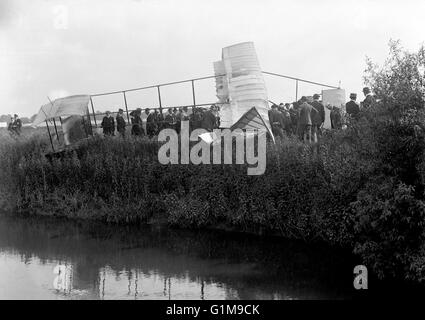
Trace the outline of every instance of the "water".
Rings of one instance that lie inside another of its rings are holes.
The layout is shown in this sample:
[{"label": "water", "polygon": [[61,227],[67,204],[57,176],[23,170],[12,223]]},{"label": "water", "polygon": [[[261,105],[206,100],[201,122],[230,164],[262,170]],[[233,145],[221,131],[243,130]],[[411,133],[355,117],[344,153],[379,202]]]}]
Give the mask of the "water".
[{"label": "water", "polygon": [[233,234],[221,232],[176,230],[163,227],[122,227],[84,221],[80,222],[37,218],[13,218],[0,216],[0,299],[326,299],[339,299],[350,298],[353,293],[352,284],[353,279],[351,258],[323,246],[315,246],[274,238],[264,238],[242,234]]}]

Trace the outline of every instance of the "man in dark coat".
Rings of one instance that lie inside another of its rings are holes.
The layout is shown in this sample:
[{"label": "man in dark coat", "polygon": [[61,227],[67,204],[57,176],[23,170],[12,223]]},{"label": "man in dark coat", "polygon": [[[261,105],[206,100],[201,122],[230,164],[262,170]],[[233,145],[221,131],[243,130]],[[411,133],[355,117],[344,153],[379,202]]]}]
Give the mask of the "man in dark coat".
[{"label": "man in dark coat", "polygon": [[374,105],[376,101],[374,97],[371,92],[370,88],[366,87],[362,89],[365,96],[364,102],[363,100],[362,104],[362,108],[364,108],[366,109]]},{"label": "man in dark coat", "polygon": [[147,135],[151,138],[156,135],[157,130],[156,115],[155,113],[150,113],[150,109],[148,108],[145,109],[145,114],[147,115],[146,124],[146,131]]},{"label": "man in dark coat", "polygon": [[313,100],[311,104],[316,111],[318,111],[313,114],[312,123],[312,127],[313,141],[317,143],[317,136],[322,134],[321,133],[321,129],[323,124],[325,120],[325,109],[323,105],[319,100],[320,96],[319,94],[314,94],[313,96]]},{"label": "man in dark coat", "polygon": [[272,130],[274,136],[278,136],[282,139],[284,135],[283,130],[285,123],[284,118],[281,112],[279,112],[277,104],[273,104],[271,109],[269,113],[269,120]]},{"label": "man in dark coat", "polygon": [[177,124],[176,114],[174,113],[172,108],[169,108],[167,113],[165,116],[165,122],[166,128],[171,129],[176,129],[176,122]]},{"label": "man in dark coat", "polygon": [[291,123],[291,128],[292,134],[297,134],[298,120],[298,104],[294,103],[289,107],[289,111]]},{"label": "man in dark coat", "polygon": [[126,123],[124,119],[123,109],[119,109],[118,112],[117,117],[116,115],[117,130],[122,137],[125,137],[126,125]]},{"label": "man in dark coat", "polygon": [[214,112],[215,105],[211,105],[209,111],[208,109],[205,113],[204,111],[203,118],[201,124],[201,128],[202,128],[210,132],[212,132],[216,126],[216,116]]},{"label": "man in dark coat", "polygon": [[338,107],[334,106],[333,106],[330,114],[331,126],[332,129],[342,129],[342,116],[341,111]]},{"label": "man in dark coat", "polygon": [[133,111],[130,113],[132,126],[131,133],[132,135],[139,136],[143,134],[142,122],[141,115],[141,108],[137,108],[137,109]]},{"label": "man in dark coat", "polygon": [[162,113],[157,110],[155,110],[154,113],[154,121],[156,124],[156,134],[158,134],[164,127],[165,129],[164,117]]},{"label": "man in dark coat", "polygon": [[302,138],[305,142],[306,141],[308,135],[308,140],[311,144],[312,130],[311,130],[313,123],[312,118],[316,117],[316,115],[318,112],[311,104],[307,103],[307,97],[303,96],[300,101],[301,103],[299,110],[298,123],[299,121],[300,133],[302,134]]},{"label": "man in dark coat", "polygon": [[13,130],[15,134],[19,136],[21,134],[22,122],[18,115],[16,114],[14,114],[14,120],[12,124],[12,130]]},{"label": "man in dark coat", "polygon": [[105,116],[102,121],[101,126],[103,128],[103,132],[105,136],[109,136],[114,135],[115,129],[115,123],[114,119],[109,111],[107,111]]},{"label": "man in dark coat", "polygon": [[356,119],[358,116],[360,110],[359,107],[358,103],[356,102],[357,94],[355,93],[351,93],[350,96],[350,101],[346,103],[346,112],[349,116],[352,119]]}]

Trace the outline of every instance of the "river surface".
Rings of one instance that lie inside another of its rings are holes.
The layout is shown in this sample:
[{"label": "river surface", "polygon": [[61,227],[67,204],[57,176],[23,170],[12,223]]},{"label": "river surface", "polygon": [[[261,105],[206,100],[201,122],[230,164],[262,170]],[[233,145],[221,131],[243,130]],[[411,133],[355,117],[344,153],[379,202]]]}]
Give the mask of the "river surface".
[{"label": "river surface", "polygon": [[352,297],[353,265],[351,257],[323,246],[305,244],[287,240],[213,231],[192,231],[171,229],[164,227],[127,227],[82,221],[73,221],[39,218],[15,218],[0,216],[0,299],[182,299],[348,299]]}]

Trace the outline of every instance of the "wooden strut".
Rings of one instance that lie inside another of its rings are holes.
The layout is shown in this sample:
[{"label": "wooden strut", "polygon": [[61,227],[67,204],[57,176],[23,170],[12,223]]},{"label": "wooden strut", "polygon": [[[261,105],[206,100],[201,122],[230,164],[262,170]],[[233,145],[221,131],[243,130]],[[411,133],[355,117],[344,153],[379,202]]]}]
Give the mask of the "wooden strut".
[{"label": "wooden strut", "polygon": [[53,122],[54,126],[57,139],[57,140],[60,144],[59,135],[57,130],[56,121],[55,123],[55,118],[53,118]]},{"label": "wooden strut", "polygon": [[48,127],[48,123],[46,119],[45,121],[47,128],[49,136],[49,137],[51,144],[51,146],[54,153],[55,151],[51,135],[49,125]]}]

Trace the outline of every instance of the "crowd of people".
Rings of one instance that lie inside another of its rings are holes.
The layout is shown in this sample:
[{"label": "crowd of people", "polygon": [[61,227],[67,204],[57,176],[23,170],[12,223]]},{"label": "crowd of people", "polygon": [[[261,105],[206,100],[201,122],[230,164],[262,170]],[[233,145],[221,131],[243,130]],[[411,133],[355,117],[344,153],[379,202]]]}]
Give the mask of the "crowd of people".
[{"label": "crowd of people", "polygon": [[[330,110],[331,129],[343,129],[347,118],[356,120],[361,108],[366,108],[373,104],[375,100],[369,88],[365,87],[363,91],[365,98],[361,104],[357,103],[357,94],[350,93],[350,101],[345,104],[345,113],[340,106],[328,104],[324,106],[318,93],[310,97],[303,96],[298,102],[273,104],[268,115],[274,137],[297,136],[302,140],[308,142],[316,142],[321,134],[325,120],[325,108]],[[189,114],[188,107],[174,108],[168,108],[167,113],[162,113],[155,109],[146,108],[143,112],[145,121],[142,120],[142,109],[138,108],[130,113],[131,135],[152,137],[158,134],[160,130],[168,128],[180,132],[181,121],[189,121],[190,131],[200,128],[210,131],[220,127],[220,107],[212,104],[209,109],[193,107]],[[126,123],[123,109],[119,109],[115,119],[108,110],[101,124],[105,136],[115,135],[115,131],[124,138],[126,134]]]},{"label": "crowd of people", "polygon": [[361,104],[357,103],[357,93],[350,93],[350,101],[345,104],[345,113],[340,106],[327,104],[326,106],[321,102],[319,94],[314,94],[311,98],[304,96],[298,101],[291,103],[281,104],[273,104],[269,114],[269,119],[273,134],[276,137],[292,136],[293,135],[297,136],[302,140],[308,142],[317,142],[318,138],[322,133],[322,129],[325,121],[325,108],[329,109],[330,113],[331,129],[343,129],[346,124],[348,119],[354,120],[358,119],[361,108],[367,108],[374,104],[375,100],[369,88],[365,87],[363,90],[365,97]]},{"label": "crowd of people", "polygon": [[[215,105],[211,105],[209,109],[197,107],[193,107],[191,112],[189,113],[188,107],[174,108],[169,108],[165,114],[160,112],[156,109],[152,111],[149,107],[143,110],[145,121],[142,120],[142,109],[138,108],[130,113],[131,135],[138,136],[148,136],[151,138],[159,133],[163,129],[173,129],[180,134],[181,121],[189,121],[189,125],[190,131],[201,128],[211,132],[220,126],[219,106]],[[126,134],[126,123],[123,109],[119,109],[115,119],[108,110],[102,121],[101,126],[105,136],[110,136],[115,135],[115,131],[124,138]]]}]

